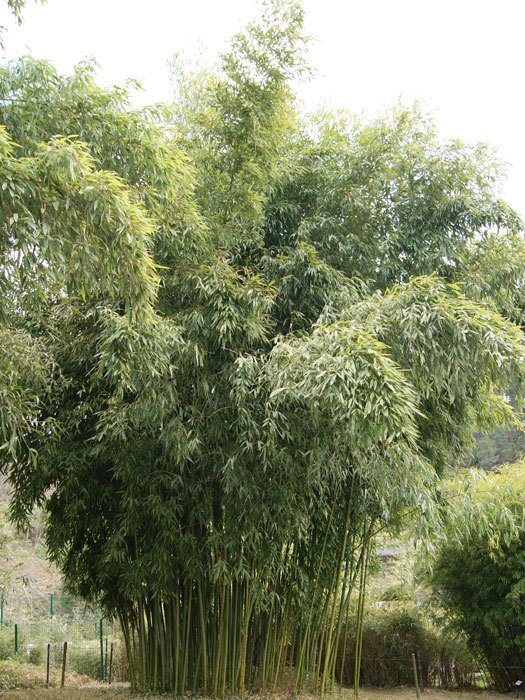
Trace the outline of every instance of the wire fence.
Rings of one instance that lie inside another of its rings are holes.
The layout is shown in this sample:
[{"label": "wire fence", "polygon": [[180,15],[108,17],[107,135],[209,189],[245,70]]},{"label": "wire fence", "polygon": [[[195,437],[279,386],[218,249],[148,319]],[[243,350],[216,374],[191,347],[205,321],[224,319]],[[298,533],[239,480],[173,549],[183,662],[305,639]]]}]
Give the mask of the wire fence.
[{"label": "wire fence", "polygon": [[64,675],[73,673],[102,681],[125,680],[127,676],[127,664],[118,626],[103,618],[97,609],[89,609],[77,603],[72,604],[69,597],[54,596],[52,593],[49,597],[49,608],[46,615],[37,619],[33,616],[17,615],[17,611],[9,608],[6,600],[0,597],[0,660],[13,659],[45,669],[48,683],[50,674],[55,670],[61,670]]}]

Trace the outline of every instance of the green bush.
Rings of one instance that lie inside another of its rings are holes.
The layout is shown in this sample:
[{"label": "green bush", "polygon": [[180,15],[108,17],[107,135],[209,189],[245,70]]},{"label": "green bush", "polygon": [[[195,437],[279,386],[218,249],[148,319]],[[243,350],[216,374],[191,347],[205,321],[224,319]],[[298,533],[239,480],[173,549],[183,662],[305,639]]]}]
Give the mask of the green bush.
[{"label": "green bush", "polygon": [[44,656],[42,648],[38,646],[34,646],[28,648],[26,652],[26,658],[27,662],[33,665],[40,665],[44,663]]},{"label": "green bush", "polygon": [[[475,661],[462,640],[437,631],[417,608],[406,606],[397,608],[389,607],[368,610],[364,620],[360,683],[365,686],[389,687],[414,684],[414,677],[411,654],[417,650],[421,661],[420,666],[424,685],[451,688],[471,687],[474,683]],[[345,648],[341,645],[339,652],[337,678],[342,680],[343,684],[350,686],[354,681],[355,637],[351,632],[347,638]]]},{"label": "green bush", "polygon": [[94,679],[99,679],[100,667],[100,650],[94,645],[84,646],[72,645],[68,650],[68,654],[67,669]]},{"label": "green bush", "polygon": [[11,659],[14,657],[14,648],[13,631],[7,627],[4,626],[3,628],[0,628],[0,661]]},{"label": "green bush", "polygon": [[496,689],[502,692],[510,691],[517,679],[525,680],[525,460],[491,473],[472,473],[469,478],[449,485],[448,504],[445,520],[444,536],[438,543],[436,558],[429,578],[440,604],[446,612],[452,625],[464,632],[472,650],[483,658],[489,667]]},{"label": "green bush", "polygon": [[[86,642],[71,645],[68,650],[68,660],[67,665],[68,671],[72,671],[89,677],[98,680],[100,672],[100,650],[97,642]],[[129,675],[127,657],[124,643],[121,640],[114,642],[114,649],[112,665],[112,681],[129,681]],[[108,648],[107,668],[105,672],[109,672],[109,664],[110,648]]]}]

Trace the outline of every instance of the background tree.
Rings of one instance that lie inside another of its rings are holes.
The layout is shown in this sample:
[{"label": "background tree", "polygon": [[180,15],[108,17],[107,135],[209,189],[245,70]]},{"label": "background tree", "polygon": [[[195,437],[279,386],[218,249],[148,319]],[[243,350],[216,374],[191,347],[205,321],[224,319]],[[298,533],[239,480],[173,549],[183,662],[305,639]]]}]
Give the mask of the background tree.
[{"label": "background tree", "polygon": [[520,459],[525,452],[525,436],[522,428],[518,429],[497,428],[489,432],[476,434],[476,440],[472,455],[469,461],[469,465],[489,470],[507,463]]}]

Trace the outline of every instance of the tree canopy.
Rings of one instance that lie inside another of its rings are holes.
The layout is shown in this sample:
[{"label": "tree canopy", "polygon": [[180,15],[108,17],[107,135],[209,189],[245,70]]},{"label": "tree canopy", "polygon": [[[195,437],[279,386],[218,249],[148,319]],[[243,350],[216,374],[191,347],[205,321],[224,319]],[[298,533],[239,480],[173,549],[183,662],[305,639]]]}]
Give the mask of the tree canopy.
[{"label": "tree canopy", "polygon": [[352,592],[364,579],[374,532],[398,525],[406,512],[432,512],[435,477],[470,447],[475,430],[516,417],[501,395],[512,380],[520,387],[524,349],[514,312],[519,303],[510,278],[507,292],[495,283],[492,268],[477,282],[472,261],[492,239],[505,245],[519,236],[520,219],[497,195],[498,166],[488,148],[440,141],[428,118],[417,109],[399,109],[368,124],[340,114],[302,115],[295,106],[290,80],[305,67],[300,5],[278,0],[267,4],[264,17],[235,38],[215,72],[179,77],[177,104],[138,110],[129,107],[129,87],[99,89],[91,63],[78,66],[72,76],[61,76],[47,63],[24,58],[0,70],[1,168],[2,335],[6,351],[0,367],[1,463],[14,488],[12,515],[20,524],[36,504],[45,507],[49,553],[61,568],[70,591],[101,603],[123,625],[134,688],[242,692],[247,684],[269,689],[281,681],[289,664],[295,667],[297,688],[307,684],[324,691],[334,680],[338,645]]}]

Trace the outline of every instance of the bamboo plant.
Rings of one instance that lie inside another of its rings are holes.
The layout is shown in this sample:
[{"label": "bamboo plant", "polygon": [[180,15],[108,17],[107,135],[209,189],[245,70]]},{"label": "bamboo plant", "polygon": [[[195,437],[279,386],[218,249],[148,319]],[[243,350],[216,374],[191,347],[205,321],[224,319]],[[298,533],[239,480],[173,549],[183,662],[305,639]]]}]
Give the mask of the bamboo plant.
[{"label": "bamboo plant", "polygon": [[400,110],[368,124],[337,115],[302,116],[295,105],[291,81],[305,70],[302,10],[294,1],[267,2],[263,19],[235,37],[215,72],[186,75],[179,70],[175,104],[144,110],[130,109],[127,89],[99,89],[90,63],[78,67],[72,76],[61,76],[46,63],[24,58],[0,71],[1,254],[3,263],[0,335],[7,351],[0,361],[0,459],[13,488],[12,517],[21,524],[36,504],[45,509],[47,546],[71,592],[95,602],[121,622],[134,690],[239,694],[251,688],[329,691],[341,674],[340,640],[347,636],[352,595],[359,596],[355,683],[359,681],[360,638],[367,573],[377,531],[397,527],[407,514],[430,514],[436,477],[467,448],[477,427],[515,418],[500,392],[521,377],[522,331],[483,302],[480,286],[454,277],[467,270],[471,244],[497,224],[499,237],[516,236],[520,218],[496,197],[498,166],[486,150],[442,142],[419,110]]}]

